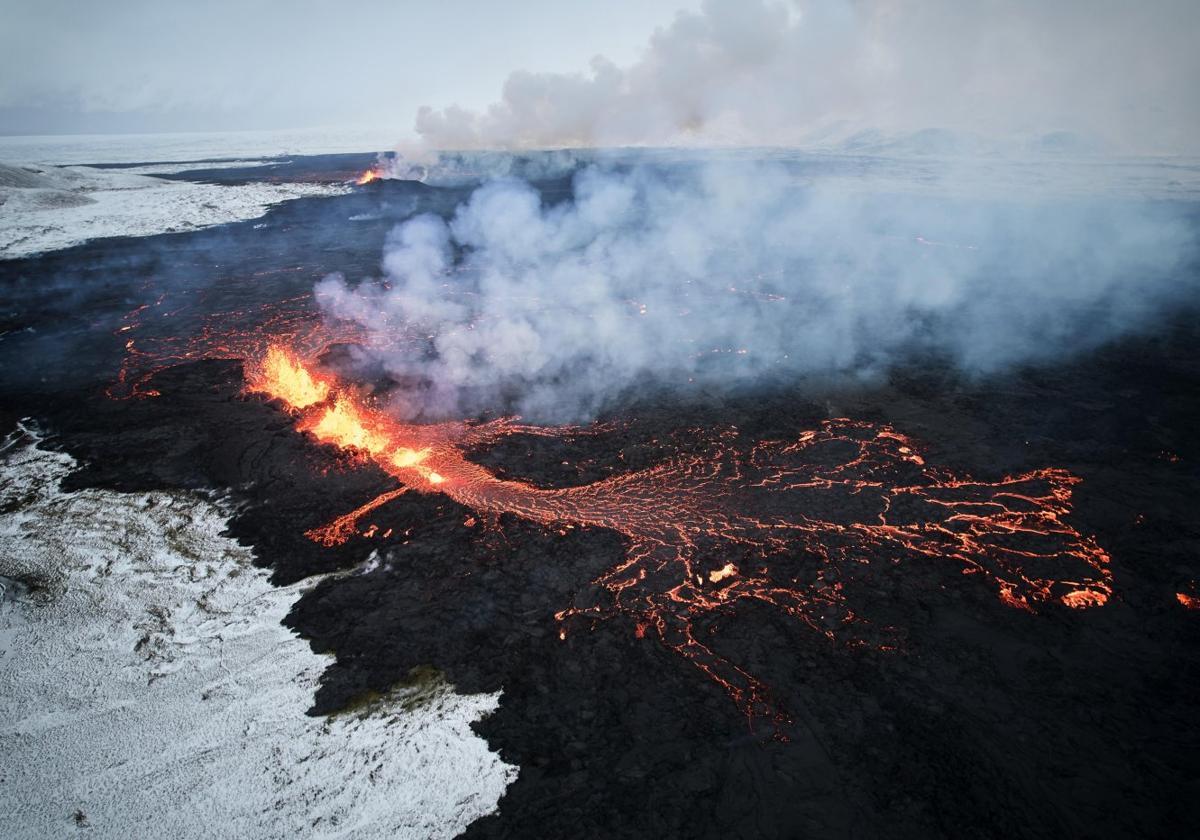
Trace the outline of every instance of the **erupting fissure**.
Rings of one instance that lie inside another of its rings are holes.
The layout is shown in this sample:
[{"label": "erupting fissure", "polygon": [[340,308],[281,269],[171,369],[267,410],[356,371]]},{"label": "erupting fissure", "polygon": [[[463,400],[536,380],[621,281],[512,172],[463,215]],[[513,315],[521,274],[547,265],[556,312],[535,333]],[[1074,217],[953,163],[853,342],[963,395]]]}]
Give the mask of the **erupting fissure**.
[{"label": "erupting fissure", "polygon": [[355,180],[355,184],[360,186],[365,185],[379,179],[381,174],[377,167],[372,167],[361,173]]},{"label": "erupting fissure", "polygon": [[625,615],[632,619],[640,637],[651,628],[664,643],[721,685],[747,715],[784,719],[762,681],[715,650],[710,619],[741,601],[761,601],[832,640],[864,644],[859,630],[871,624],[849,607],[847,586],[866,569],[909,561],[949,561],[962,572],[988,581],[1005,604],[1028,612],[1052,601],[1075,609],[1102,606],[1113,593],[1107,552],[1066,522],[1077,477],[1062,469],[1041,469],[987,482],[928,465],[914,442],[888,426],[834,418],[792,440],[744,441],[735,429],[686,431],[689,443],[657,465],[580,486],[553,489],[501,478],[466,457],[466,452],[516,433],[564,436],[579,430],[527,426],[510,419],[475,424],[456,422],[425,425],[399,424],[331,375],[317,375],[288,348],[274,344],[249,368],[249,389],[283,401],[298,416],[297,427],[321,441],[358,454],[392,475],[401,485],[307,535],[327,547],[375,534],[375,527],[359,528],[362,518],[407,491],[442,493],[491,521],[506,512],[547,526],[603,528],[622,534],[627,546],[624,558],[556,616],[564,640],[571,623]]}]

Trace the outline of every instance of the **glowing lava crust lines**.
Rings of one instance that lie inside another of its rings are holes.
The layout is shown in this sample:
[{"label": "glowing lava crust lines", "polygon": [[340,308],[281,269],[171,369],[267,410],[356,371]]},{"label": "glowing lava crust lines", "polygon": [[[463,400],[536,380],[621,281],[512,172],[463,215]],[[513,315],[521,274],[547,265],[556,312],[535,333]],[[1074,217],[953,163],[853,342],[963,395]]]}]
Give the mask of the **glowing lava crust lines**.
[{"label": "glowing lava crust lines", "polygon": [[249,369],[249,389],[283,401],[299,415],[298,428],[377,464],[402,484],[307,536],[327,546],[374,533],[374,527],[359,531],[360,519],[406,491],[443,493],[477,512],[486,523],[507,512],[547,526],[613,529],[626,539],[625,559],[598,578],[590,592],[556,615],[564,639],[571,620],[595,621],[623,613],[633,619],[639,636],[651,629],[664,643],[722,685],[746,715],[785,720],[763,684],[749,672],[723,658],[697,636],[696,619],[747,599],[765,603],[833,640],[856,645],[854,629],[871,623],[848,608],[845,587],[854,569],[910,561],[947,561],[963,573],[988,581],[1005,604],[1028,612],[1049,601],[1080,609],[1103,605],[1112,593],[1108,554],[1066,522],[1076,477],[1061,469],[1041,469],[991,482],[973,480],[927,464],[912,441],[889,427],[842,419],[830,420],[792,440],[742,441],[734,428],[715,433],[690,430],[691,444],[655,466],[576,487],[544,488],[497,477],[463,453],[511,434],[567,435],[580,430],[523,426],[510,419],[478,424],[403,425],[394,421],[330,376],[313,373],[291,352],[275,345]]}]

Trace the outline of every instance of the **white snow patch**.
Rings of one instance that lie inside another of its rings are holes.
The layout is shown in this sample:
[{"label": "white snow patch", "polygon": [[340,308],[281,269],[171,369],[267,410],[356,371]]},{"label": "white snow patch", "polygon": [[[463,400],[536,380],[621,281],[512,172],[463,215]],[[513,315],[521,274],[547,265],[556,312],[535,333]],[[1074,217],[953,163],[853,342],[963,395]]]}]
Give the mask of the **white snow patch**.
[{"label": "white snow patch", "polygon": [[240,159],[238,160],[197,161],[178,163],[159,163],[128,166],[121,166],[115,170],[122,173],[148,175],[159,175],[178,174],[190,171],[257,168],[282,163],[284,159],[276,159],[268,160],[254,159],[248,160]]},{"label": "white snow patch", "polygon": [[90,837],[428,838],[453,836],[491,810],[518,772],[489,750],[468,725],[496,708],[499,695],[459,696],[440,678],[395,693],[354,713],[315,719],[304,714],[327,660],[279,624],[306,584],[274,589],[244,547],[221,535],[227,522],[219,506],[196,495],[165,493],[121,494],[96,489],[64,494],[57,486],[74,465],[69,456],[40,449],[27,437],[10,440],[0,455],[0,777],[0,835],[18,837],[64,837],[77,830]]},{"label": "white snow patch", "polygon": [[143,236],[191,230],[259,217],[281,202],[303,197],[342,195],[351,189],[348,185],[301,183],[252,183],[236,185],[219,185],[172,181],[119,171],[74,167],[67,168],[38,165],[9,166],[0,164],[0,258],[17,258],[76,245],[95,238],[118,236]]},{"label": "white snow patch", "polygon": [[221,158],[254,158],[341,153],[368,153],[393,148],[398,137],[405,133],[397,128],[379,127],[361,128],[328,127],[286,131],[201,132],[138,134],[8,136],[0,138],[0,162],[35,161],[47,164],[140,163],[192,161]]}]

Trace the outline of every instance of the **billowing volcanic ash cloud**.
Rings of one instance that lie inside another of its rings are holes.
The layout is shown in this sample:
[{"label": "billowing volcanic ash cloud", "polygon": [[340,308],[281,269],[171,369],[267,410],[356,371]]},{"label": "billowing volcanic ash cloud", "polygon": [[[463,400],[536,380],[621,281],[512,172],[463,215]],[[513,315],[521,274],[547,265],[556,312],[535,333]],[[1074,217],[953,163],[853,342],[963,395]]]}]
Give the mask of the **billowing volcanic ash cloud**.
[{"label": "billowing volcanic ash cloud", "polygon": [[[815,3],[797,7],[766,3],[710,2],[654,34],[641,60],[627,69],[596,60],[591,76],[514,73],[501,101],[483,113],[423,110],[417,122],[427,150],[729,142],[786,145],[840,120],[887,129],[865,138],[930,126],[985,126],[991,136],[1077,138],[1052,145],[1061,157],[1032,170],[997,157],[1000,145],[958,130],[910,135],[921,151],[951,151],[950,160],[875,157],[863,172],[845,157],[809,158],[762,152],[578,154],[570,200],[550,204],[492,155],[492,175],[448,218],[420,215],[394,230],[385,249],[382,279],[327,277],[317,294],[328,314],[360,322],[386,342],[400,324],[414,325],[425,343],[374,351],[374,360],[410,387],[397,408],[413,419],[513,410],[540,421],[586,419],[641,385],[721,388],[805,375],[872,377],[917,354],[984,375],[1017,364],[1059,359],[1155,322],[1165,309],[1196,296],[1193,229],[1182,203],[1135,201],[1127,170],[1101,157],[1067,164],[1062,149],[1166,147],[1196,135],[1198,101],[1180,86],[1200,76],[1200,59],[1181,33],[1200,5],[1166,2],[1148,7],[1101,3]],[[560,152],[538,159],[559,172],[575,165]],[[471,156],[442,156],[441,167],[453,169]],[[1168,177],[1151,168],[1147,183]]]}]

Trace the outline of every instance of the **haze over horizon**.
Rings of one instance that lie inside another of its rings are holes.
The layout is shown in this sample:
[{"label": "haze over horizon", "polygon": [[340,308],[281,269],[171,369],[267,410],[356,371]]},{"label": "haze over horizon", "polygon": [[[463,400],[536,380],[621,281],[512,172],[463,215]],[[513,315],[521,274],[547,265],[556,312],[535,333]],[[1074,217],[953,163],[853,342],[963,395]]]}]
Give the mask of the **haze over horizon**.
[{"label": "haze over horizon", "polygon": [[398,140],[422,104],[453,102],[480,108],[494,97],[505,74],[528,59],[541,69],[572,70],[581,55],[603,53],[623,62],[633,59],[653,27],[670,22],[677,10],[696,6],[695,0],[615,0],[600,9],[580,0],[529,0],[517,11],[474,0],[451,0],[437,4],[351,0],[342,3],[215,0],[207,4],[126,0],[91,7],[58,0],[33,5],[15,0],[0,0],[6,26],[0,30],[0,134],[116,133],[307,129],[326,126],[392,127]]},{"label": "haze over horizon", "polygon": [[392,134],[401,149],[699,145],[802,145],[816,138],[867,129],[906,133],[935,127],[972,137],[1059,135],[1074,149],[1187,155],[1199,149],[1200,105],[1189,86],[1200,73],[1200,56],[1191,43],[1200,23],[1200,4],[1176,0],[1137,5],[1116,0],[961,4],[943,0],[734,0],[616,2],[599,11],[582,2],[523,3],[518,11],[462,0],[431,6],[357,0],[349,4],[154,4],[136,0],[80,9],[60,0],[31,7],[3,0],[8,24],[0,38],[0,135],[359,128]]}]

